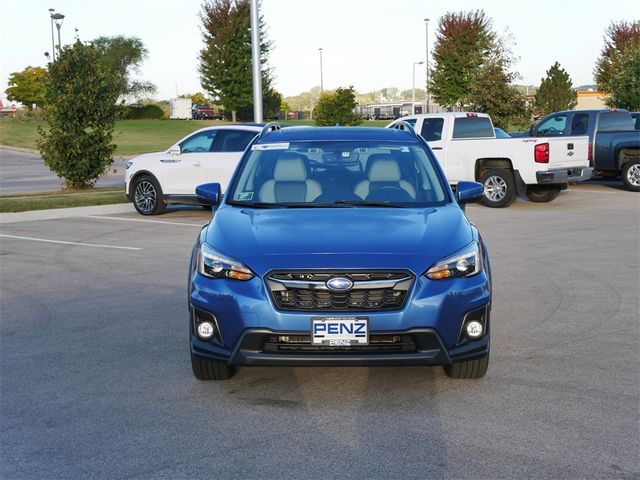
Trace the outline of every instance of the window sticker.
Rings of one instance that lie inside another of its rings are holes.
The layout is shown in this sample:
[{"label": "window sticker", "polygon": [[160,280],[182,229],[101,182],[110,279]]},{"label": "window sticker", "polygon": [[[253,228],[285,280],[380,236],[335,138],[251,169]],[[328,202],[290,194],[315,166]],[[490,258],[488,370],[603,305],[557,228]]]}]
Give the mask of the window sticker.
[{"label": "window sticker", "polygon": [[249,201],[253,199],[253,192],[240,192],[237,196],[236,200],[241,201],[249,200]]},{"label": "window sticker", "polygon": [[262,151],[267,150],[285,150],[289,148],[289,142],[284,142],[282,143],[271,143],[259,144],[255,144],[252,146],[252,150]]}]

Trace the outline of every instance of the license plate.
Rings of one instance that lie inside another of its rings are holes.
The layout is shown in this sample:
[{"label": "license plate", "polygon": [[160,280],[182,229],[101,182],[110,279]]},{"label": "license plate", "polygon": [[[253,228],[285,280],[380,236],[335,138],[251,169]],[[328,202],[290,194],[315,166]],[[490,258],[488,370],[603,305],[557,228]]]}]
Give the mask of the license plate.
[{"label": "license plate", "polygon": [[338,346],[368,345],[368,317],[311,317],[311,336],[313,345]]}]

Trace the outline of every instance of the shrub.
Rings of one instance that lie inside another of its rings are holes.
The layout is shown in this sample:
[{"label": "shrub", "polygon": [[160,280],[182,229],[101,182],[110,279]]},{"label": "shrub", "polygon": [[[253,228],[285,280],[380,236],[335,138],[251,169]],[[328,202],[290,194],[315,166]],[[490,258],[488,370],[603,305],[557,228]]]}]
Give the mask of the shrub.
[{"label": "shrub", "polygon": [[356,105],[354,88],[352,86],[348,88],[339,88],[330,93],[324,93],[320,98],[314,110],[314,119],[317,126],[330,126],[338,124],[342,126],[349,126],[361,124],[363,120],[361,116],[353,112]]},{"label": "shrub", "polygon": [[162,119],[164,114],[163,110],[160,106],[153,104],[137,106],[132,106],[128,107],[125,118],[128,119]]},{"label": "shrub", "polygon": [[112,142],[117,107],[118,89],[117,79],[100,64],[99,54],[93,46],[77,41],[71,46],[65,46],[56,61],[49,64],[47,72],[47,85],[45,95],[46,105],[45,118],[50,130],[38,129],[41,138],[37,142],[45,164],[60,177],[65,179],[67,186],[73,188],[82,188],[93,185],[98,178],[111,163],[115,146]]}]

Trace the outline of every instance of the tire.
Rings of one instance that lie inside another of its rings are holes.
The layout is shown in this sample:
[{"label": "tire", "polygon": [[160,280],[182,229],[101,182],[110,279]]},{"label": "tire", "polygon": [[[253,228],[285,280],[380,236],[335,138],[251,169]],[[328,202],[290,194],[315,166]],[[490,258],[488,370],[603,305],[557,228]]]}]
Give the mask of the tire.
[{"label": "tire", "polygon": [[455,363],[442,367],[448,377],[458,379],[476,379],[483,378],[488,370],[489,358],[489,352],[487,355],[481,358],[472,360]]},{"label": "tire", "polygon": [[191,363],[194,376],[199,380],[207,381],[212,380],[228,380],[235,374],[235,367],[229,365],[225,362],[212,360],[200,357],[191,353]]},{"label": "tire", "polygon": [[545,203],[550,202],[557,198],[561,190],[561,185],[546,185],[544,186],[531,186],[527,187],[526,195],[530,201],[538,203]]},{"label": "tire", "polygon": [[638,192],[640,189],[640,160],[636,159],[632,159],[625,163],[622,169],[622,177],[625,187],[629,190]]},{"label": "tire", "polygon": [[133,204],[137,211],[142,215],[157,215],[166,211],[166,203],[164,202],[162,190],[156,179],[150,175],[143,175],[137,178],[133,186]]},{"label": "tire", "polygon": [[502,169],[489,169],[482,172],[478,181],[484,185],[484,194],[481,203],[488,207],[497,208],[503,208],[512,204],[516,198],[516,187],[513,175],[510,170]]}]

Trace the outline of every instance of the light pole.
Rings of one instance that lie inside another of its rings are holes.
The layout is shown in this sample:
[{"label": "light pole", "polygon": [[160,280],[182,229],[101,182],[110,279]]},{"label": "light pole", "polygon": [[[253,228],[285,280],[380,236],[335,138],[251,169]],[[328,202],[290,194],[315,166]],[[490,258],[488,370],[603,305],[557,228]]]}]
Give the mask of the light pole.
[{"label": "light pole", "polygon": [[430,113],[430,108],[429,85],[429,58],[428,35],[428,30],[429,18],[425,18],[426,34],[426,60],[425,58],[426,64],[426,88],[425,92],[426,100],[426,113]]},{"label": "light pole", "polygon": [[322,58],[322,54],[323,48],[319,48],[320,69],[320,81],[321,95],[323,92],[323,71]]},{"label": "light pole", "polygon": [[414,62],[413,64],[412,85],[412,108],[411,115],[415,115],[415,105],[414,107],[415,101],[415,67],[416,65],[420,65],[426,63],[423,61],[419,61],[421,62]]},{"label": "light pole", "polygon": [[[253,77],[253,86],[254,122],[259,123],[263,121],[263,108],[262,85],[261,67],[260,46],[260,34],[259,30],[260,26],[259,19],[258,4],[257,0],[250,0],[251,24],[252,63]],[[233,121],[236,120],[234,115]]]},{"label": "light pole", "polygon": [[57,13],[55,13],[51,16],[54,22],[57,29],[58,35],[58,48],[60,51],[61,47],[61,36],[60,31],[63,21],[65,17],[63,14]]},{"label": "light pole", "polygon": [[51,26],[52,49],[52,60],[55,61],[55,46],[54,29],[53,12],[55,11],[52,7],[47,10],[50,12]]}]

